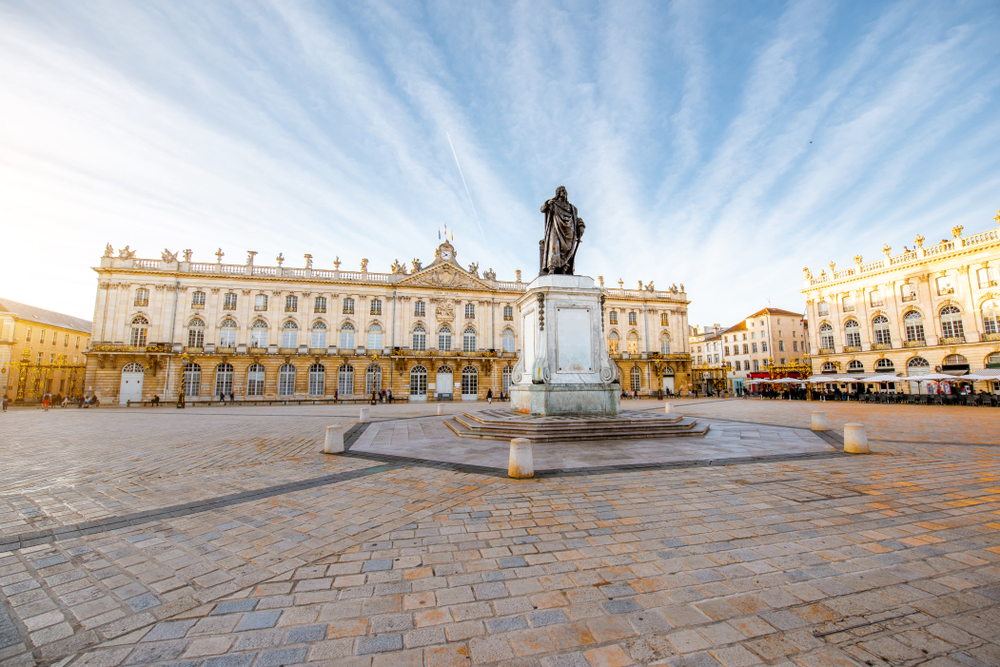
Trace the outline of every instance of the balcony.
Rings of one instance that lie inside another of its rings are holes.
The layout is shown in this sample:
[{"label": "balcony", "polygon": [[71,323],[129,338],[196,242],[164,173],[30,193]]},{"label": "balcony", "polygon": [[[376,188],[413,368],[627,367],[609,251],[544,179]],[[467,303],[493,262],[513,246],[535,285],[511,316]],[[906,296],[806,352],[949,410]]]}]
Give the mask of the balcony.
[{"label": "balcony", "polygon": [[871,345],[871,350],[875,351],[880,350],[888,350],[892,349],[892,343],[875,343]]},{"label": "balcony", "polygon": [[265,305],[255,305],[254,310],[258,312],[268,311],[267,310],[267,306]]},{"label": "balcony", "polygon": [[284,312],[288,313],[292,313],[297,312],[297,306],[286,306],[284,310]]},{"label": "balcony", "polygon": [[922,339],[918,339],[916,340],[908,340],[903,343],[904,347],[908,348],[923,347],[927,345],[926,341]]},{"label": "balcony", "polygon": [[942,346],[964,344],[967,342],[965,336],[960,336],[958,337],[940,337],[938,344]]},{"label": "balcony", "polygon": [[820,348],[819,350],[819,354],[822,355],[830,355],[835,354],[835,348],[831,347],[827,347],[829,348]]},{"label": "balcony", "polygon": [[981,342],[996,341],[1000,341],[1000,333],[984,333],[980,335]]},{"label": "balcony", "polygon": [[136,300],[134,303],[134,307],[148,307],[148,300]]},{"label": "balcony", "polygon": [[862,352],[862,347],[859,345],[849,345],[844,347],[844,353],[858,352]]},{"label": "balcony", "polygon": [[342,314],[349,315],[353,315],[354,313],[354,309],[352,308],[344,308]]},{"label": "balcony", "polygon": [[223,306],[223,310],[230,311],[235,311],[236,309],[236,304],[224,304]]},{"label": "balcony", "polygon": [[855,306],[851,305],[851,306],[844,305],[846,306],[843,306],[843,312],[854,312],[855,310]]},{"label": "balcony", "polygon": [[905,294],[901,296],[901,301],[905,303],[908,302],[912,302],[917,300],[917,295],[915,294]]},{"label": "balcony", "polygon": [[321,306],[323,307],[316,307],[314,310],[315,313],[326,313],[327,311],[326,306]]},{"label": "balcony", "polygon": [[953,287],[948,287],[950,288],[944,288],[939,290],[939,295],[950,295],[955,293],[955,291]]},{"label": "balcony", "polygon": [[204,309],[205,305],[204,303],[192,303],[190,308],[198,310],[200,309]]}]

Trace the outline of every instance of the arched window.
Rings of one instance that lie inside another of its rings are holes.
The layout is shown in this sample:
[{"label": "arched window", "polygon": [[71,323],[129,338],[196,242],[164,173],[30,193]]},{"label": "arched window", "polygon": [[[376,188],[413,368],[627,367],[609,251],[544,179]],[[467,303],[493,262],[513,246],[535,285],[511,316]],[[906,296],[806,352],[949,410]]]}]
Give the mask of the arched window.
[{"label": "arched window", "polygon": [[952,366],[968,366],[968,359],[962,355],[958,354],[951,354],[944,358],[942,363],[943,367]]},{"label": "arched window", "polygon": [[352,366],[348,364],[344,364],[338,368],[338,394],[341,396],[349,396],[353,395],[354,383],[354,370]]},{"label": "arched window", "polygon": [[996,300],[991,300],[984,303],[982,307],[982,314],[985,334],[1000,334],[1000,308],[998,308],[998,304]]},{"label": "arched window", "polygon": [[383,350],[383,332],[382,327],[378,324],[373,324],[368,328],[367,350]]},{"label": "arched window", "polygon": [[134,362],[125,365],[122,370],[122,373],[144,373],[144,368],[139,364]]},{"label": "arched window", "polygon": [[284,364],[279,368],[278,381],[278,396],[292,396],[295,392],[295,367],[290,364]]},{"label": "arched window", "polygon": [[877,360],[875,364],[875,371],[878,373],[894,373],[894,364],[891,360],[886,358],[882,358]]},{"label": "arched window", "polygon": [[413,367],[410,372],[409,394],[416,396],[425,396],[427,393],[427,369],[423,366],[419,365]]},{"label": "arched window", "polygon": [[914,357],[907,362],[907,366],[909,374],[914,374],[914,369],[925,369],[923,373],[929,372],[930,364],[926,359],[919,357]]},{"label": "arched window", "polygon": [[826,374],[835,374],[837,371],[836,364],[832,362],[827,362],[822,365],[821,373]]},{"label": "arched window", "polygon": [[467,327],[463,332],[463,352],[475,352],[476,348],[476,334],[475,329],[471,327]]},{"label": "arched window", "polygon": [[923,320],[922,314],[916,310],[911,310],[904,315],[904,321],[905,333],[907,342],[923,342],[925,338]]},{"label": "arched window", "polygon": [[201,372],[200,365],[193,363],[188,363],[183,368],[183,389],[186,396],[191,397],[200,396]]},{"label": "arched window", "polygon": [[509,392],[512,377],[512,373],[513,369],[510,365],[503,368],[502,375],[502,390],[505,395]]},{"label": "arched window", "polygon": [[345,322],[342,326],[340,332],[340,348],[351,350],[355,349],[355,326],[349,322]]},{"label": "arched window", "polygon": [[825,323],[820,326],[820,346],[822,349],[831,350],[834,348],[834,341],[833,328],[829,323]]},{"label": "arched window", "polygon": [[891,336],[889,324],[889,320],[883,315],[878,315],[872,320],[874,339],[875,345],[891,345]]},{"label": "arched window", "polygon": [[237,344],[237,326],[234,320],[228,318],[221,323],[220,331],[219,346],[223,348],[234,348]]},{"label": "arched window", "polygon": [[641,371],[637,366],[633,366],[630,372],[631,390],[634,391],[639,391],[641,388]]},{"label": "arched window", "polygon": [[660,350],[661,354],[671,354],[670,342],[670,338],[669,333],[665,332],[661,334],[660,341]]},{"label": "arched window", "polygon": [[233,387],[234,367],[228,363],[222,363],[217,366],[216,372],[215,395],[224,395],[228,397],[233,391]]},{"label": "arched window", "polygon": [[478,396],[478,372],[473,366],[467,366],[462,370],[461,379],[461,392],[463,397],[472,396]]},{"label": "arched window", "polygon": [[845,345],[847,346],[860,347],[861,343],[860,338],[860,326],[857,320],[851,319],[846,322],[845,327]]},{"label": "arched window", "polygon": [[619,345],[620,339],[618,333],[613,331],[609,334],[608,341],[608,350],[609,354],[619,354]]},{"label": "arched window", "polygon": [[296,348],[298,344],[298,331],[299,329],[297,323],[293,321],[286,321],[282,327],[282,348]]},{"label": "arched window", "polygon": [[327,348],[327,326],[323,321],[318,321],[313,324],[311,335],[310,347],[314,349]]},{"label": "arched window", "polygon": [[132,319],[131,323],[130,340],[129,344],[132,346],[142,347],[146,345],[147,340],[148,320],[142,316],[137,316]]},{"label": "arched window", "polygon": [[268,324],[261,320],[256,320],[251,326],[251,335],[250,348],[266,348],[268,344]]},{"label": "arched window", "polygon": [[960,338],[964,337],[964,330],[960,310],[954,306],[947,306],[941,309],[940,313],[942,332],[943,338]]},{"label": "arched window", "polygon": [[441,351],[450,351],[451,347],[452,335],[450,327],[446,325],[440,328],[438,334],[438,349]]},{"label": "arched window", "polygon": [[199,318],[193,318],[188,325],[188,341],[187,346],[200,348],[204,346],[204,335],[205,323]]},{"label": "arched window", "polygon": [[263,396],[265,383],[265,371],[263,365],[258,363],[250,365],[247,372],[247,396]]},{"label": "arched window", "polygon": [[412,349],[416,351],[422,351],[426,350],[426,330],[422,325],[418,325],[413,329],[412,340]]},{"label": "arched window", "polygon": [[853,360],[848,363],[847,369],[848,373],[864,373],[864,366],[862,362],[857,360]]},{"label": "arched window", "polygon": [[382,389],[382,368],[377,364],[373,363],[366,368],[366,396],[371,396],[372,392],[380,393]]},{"label": "arched window", "polygon": [[309,368],[308,385],[308,393],[312,396],[322,396],[325,392],[325,367],[321,364],[314,364]]},{"label": "arched window", "polygon": [[515,334],[512,329],[507,328],[502,331],[501,336],[502,351],[513,353],[516,351],[516,343]]},{"label": "arched window", "polygon": [[630,333],[627,339],[628,349],[629,354],[638,354],[638,338],[637,334],[633,332],[634,333]]}]

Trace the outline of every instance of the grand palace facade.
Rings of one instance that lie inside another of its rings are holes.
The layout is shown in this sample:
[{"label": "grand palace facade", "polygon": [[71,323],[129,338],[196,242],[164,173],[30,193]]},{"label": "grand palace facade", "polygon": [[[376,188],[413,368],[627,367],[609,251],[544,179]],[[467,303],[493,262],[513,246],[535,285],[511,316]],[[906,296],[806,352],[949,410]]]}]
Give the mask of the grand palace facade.
[{"label": "grand palace facade", "polygon": [[[389,273],[370,272],[364,259],[359,271],[314,268],[309,254],[302,268],[289,268],[279,254],[276,266],[259,266],[251,250],[244,264],[224,264],[221,248],[214,263],[194,263],[188,250],[180,257],[165,250],[160,259],[140,259],[127,247],[115,254],[109,245],[96,270],[99,277],[91,346],[88,352],[85,385],[103,401],[125,403],[151,399],[174,400],[182,390],[188,401],[217,400],[221,393],[239,400],[321,400],[361,398],[390,388],[394,397],[412,400],[477,400],[506,393],[521,345],[518,300],[527,287],[518,272],[516,281],[498,281],[492,270],[480,274],[477,263],[464,268],[457,262],[455,248],[447,241],[436,248],[434,261],[425,267],[416,259],[410,268],[396,262]],[[633,290],[603,287],[606,345],[619,370],[623,389],[646,395],[662,390],[683,391],[691,387],[691,364],[687,335],[687,299],[682,287],[659,291],[651,284]]]}]

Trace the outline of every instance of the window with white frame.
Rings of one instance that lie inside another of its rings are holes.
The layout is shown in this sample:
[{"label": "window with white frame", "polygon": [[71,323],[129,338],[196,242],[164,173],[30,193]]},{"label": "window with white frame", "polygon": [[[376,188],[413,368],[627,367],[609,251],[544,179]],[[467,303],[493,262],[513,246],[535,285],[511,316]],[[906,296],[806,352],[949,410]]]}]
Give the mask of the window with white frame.
[{"label": "window with white frame", "polygon": [[196,397],[200,395],[201,377],[201,366],[195,363],[188,363],[183,368],[183,388],[184,392],[187,397]]},{"label": "window with white frame", "polygon": [[382,389],[382,369],[378,364],[372,363],[366,368],[366,385],[365,396],[371,396],[374,391],[375,395],[380,393]]},{"label": "window with white frame", "polygon": [[326,297],[319,296],[321,297],[315,297],[314,304],[314,313],[327,313],[327,301]]},{"label": "window with white frame", "polygon": [[222,363],[217,366],[216,372],[215,395],[228,397],[233,391],[234,366],[228,363]]},{"label": "window with white frame", "polygon": [[438,349],[441,351],[450,351],[452,342],[452,333],[450,327],[446,326],[442,326],[439,330],[438,335]]},{"label": "window with white frame", "polygon": [[286,321],[282,327],[282,333],[281,348],[296,348],[298,345],[298,334],[299,328],[296,322],[292,321]]},{"label": "window with white frame", "polygon": [[955,293],[953,280],[951,276],[944,275],[937,278],[936,283],[938,295],[946,295]]},{"label": "window with white frame", "polygon": [[660,336],[660,350],[661,354],[671,354],[670,338],[669,334],[665,332]]},{"label": "window with white frame", "polygon": [[613,310],[609,312],[609,324],[616,325],[618,324],[618,312]]},{"label": "window with white frame", "polygon": [[424,317],[426,313],[426,306],[425,302],[421,301],[416,301],[414,305],[414,317]]},{"label": "window with white frame", "polygon": [[340,348],[350,350],[355,349],[355,338],[356,330],[353,324],[349,322],[345,322],[340,329]]},{"label": "window with white frame", "polygon": [[471,327],[467,327],[463,332],[463,352],[474,352],[476,349],[476,334],[475,329]]},{"label": "window with white frame", "polygon": [[996,334],[1000,333],[1000,309],[996,300],[991,300],[984,303],[981,308],[984,327],[984,333],[989,334]]},{"label": "window with white frame", "polygon": [[266,348],[268,345],[268,327],[267,323],[261,320],[256,320],[251,326],[250,348]]},{"label": "window with white frame", "polygon": [[220,328],[219,346],[222,348],[235,348],[237,344],[237,326],[234,320],[228,318],[221,323]]},{"label": "window with white frame", "polygon": [[295,392],[295,367],[290,364],[284,364],[279,368],[278,379],[278,396],[292,396]]},{"label": "window with white frame", "polygon": [[348,396],[353,395],[354,381],[354,368],[348,364],[343,364],[338,370],[338,394],[341,396]]},{"label": "window with white frame", "polygon": [[467,366],[462,370],[461,379],[461,392],[462,396],[477,396],[479,391],[478,384],[478,372],[473,366]]},{"label": "window with white frame", "polygon": [[308,393],[312,396],[323,396],[325,392],[325,366],[317,363],[310,366],[308,378]]},{"label": "window with white frame", "polygon": [[233,293],[225,293],[223,299],[223,310],[235,311],[237,307],[237,294]]},{"label": "window with white frame", "polygon": [[627,347],[629,354],[638,354],[638,336],[634,333],[630,333],[627,338]]},{"label": "window with white frame", "polygon": [[663,327],[669,326],[669,316],[667,312],[662,312],[660,316],[661,322],[661,326],[665,326]]},{"label": "window with white frame", "polygon": [[286,296],[285,312],[297,312],[298,301],[298,297],[293,295]]},{"label": "window with white frame", "polygon": [[843,312],[851,312],[855,310],[854,296],[848,295],[843,298]]},{"label": "window with white frame", "polygon": [[860,347],[861,343],[860,334],[860,323],[856,320],[852,319],[847,321],[844,328],[845,336],[845,345],[849,347]]},{"label": "window with white frame", "polygon": [[202,291],[195,291],[192,296],[192,306],[197,308],[198,307],[204,307],[206,300],[206,293]]},{"label": "window with white frame", "polygon": [[513,321],[513,306],[503,306],[503,321]]},{"label": "window with white frame", "polygon": [[263,294],[256,294],[255,297],[255,303],[254,307],[255,311],[266,311],[268,306],[268,299],[267,295]]},{"label": "window with white frame", "polygon": [[370,315],[382,315],[382,301],[379,299],[372,299],[370,303]]},{"label": "window with white frame", "polygon": [[907,342],[923,342],[925,339],[925,334],[922,314],[916,310],[910,310],[904,316],[904,327]]},{"label": "window with white frame", "polygon": [[611,332],[608,337],[608,350],[609,354],[618,354],[619,350],[620,338],[617,332]]},{"label": "window with white frame", "polygon": [[864,367],[863,362],[857,360],[853,360],[848,363],[847,372],[852,373],[859,374],[864,372]]},{"label": "window with white frame", "polygon": [[311,336],[310,347],[314,349],[327,348],[327,335],[328,327],[323,321],[315,321],[311,331]]},{"label": "window with white frame", "polygon": [[824,349],[834,349],[834,333],[832,325],[825,323],[820,326],[820,347]]},{"label": "window with white frame", "polygon": [[502,351],[513,353],[516,351],[516,345],[515,332],[509,328],[505,328],[501,334],[501,339]]},{"label": "window with white frame", "polygon": [[189,322],[188,329],[188,338],[187,347],[200,348],[204,347],[205,327],[205,323],[199,318],[194,318]]},{"label": "window with white frame", "polygon": [[144,307],[148,306],[149,296],[149,290],[144,288],[140,288],[136,290],[134,302],[134,306],[139,307]]},{"label": "window with white frame", "polygon": [[985,267],[977,270],[977,275],[979,287],[983,289],[991,287],[996,287],[997,283],[995,270],[991,267]]},{"label": "window with white frame", "polygon": [[465,319],[475,319],[475,305],[471,303],[465,304]]},{"label": "window with white frame", "polygon": [[263,365],[258,363],[249,366],[247,376],[247,397],[256,397],[263,396],[265,383],[265,370]]},{"label": "window with white frame", "polygon": [[828,302],[824,301],[820,301],[817,305],[818,316],[829,316],[829,306]]},{"label": "window with white frame", "polygon": [[147,341],[148,321],[144,316],[137,316],[132,319],[131,323],[129,344],[132,346],[141,347],[145,346]]},{"label": "window with white frame", "polygon": [[870,305],[873,307],[882,307],[884,304],[884,300],[881,288],[875,288],[870,291]]},{"label": "window with white frame", "polygon": [[427,369],[421,365],[417,365],[412,368],[410,372],[409,394],[416,396],[425,396],[427,393]]},{"label": "window with white frame", "polygon": [[422,351],[426,350],[426,329],[421,325],[419,325],[414,328],[412,335],[412,350],[418,351]]},{"label": "window with white frame", "polygon": [[509,392],[512,378],[513,367],[509,366],[503,367],[502,376],[502,390],[505,395]]},{"label": "window with white frame", "polygon": [[630,372],[630,389],[633,391],[639,391],[641,388],[641,370],[637,367],[633,366]]},{"label": "window with white frame", "polygon": [[940,314],[942,331],[943,338],[960,338],[964,337],[964,329],[960,310],[954,306],[946,306],[940,310]]},{"label": "window with white frame", "polygon": [[376,323],[369,326],[367,337],[367,350],[379,350],[383,349],[383,332],[382,327]]},{"label": "window with white frame", "polygon": [[883,315],[878,315],[872,320],[873,332],[873,338],[876,345],[891,345],[891,332],[888,318]]},{"label": "window with white frame", "polygon": [[354,314],[354,299],[349,297],[343,299],[343,314]]},{"label": "window with white frame", "polygon": [[636,325],[637,323],[637,314],[634,312],[629,312],[628,315],[628,321],[629,325]]}]

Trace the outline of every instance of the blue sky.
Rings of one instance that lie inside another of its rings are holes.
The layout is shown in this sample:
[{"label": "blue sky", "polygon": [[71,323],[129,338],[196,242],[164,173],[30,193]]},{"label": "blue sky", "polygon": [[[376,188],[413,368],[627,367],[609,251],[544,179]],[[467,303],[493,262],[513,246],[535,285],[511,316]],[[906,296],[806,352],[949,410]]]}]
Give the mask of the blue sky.
[{"label": "blue sky", "polygon": [[432,259],[440,226],[454,230],[459,262],[495,269],[500,279],[535,276],[543,219],[537,208],[563,184],[589,226],[577,259],[577,272],[624,285],[685,283],[692,322],[729,324],[766,305],[801,311],[802,268],[849,263],[858,252],[875,260],[885,243],[900,249],[918,233],[937,241],[958,223],[971,232],[992,229],[1000,200],[1000,3],[983,2],[542,2],[184,2],[166,2],[5,2],[0,5],[0,295],[84,317],[92,316],[97,277],[91,271],[107,242],[136,249],[142,258],[191,247],[196,261],[213,261],[217,246],[235,263],[256,249],[259,265],[282,253],[294,267],[310,252],[317,267],[356,267],[367,257],[373,270],[387,271],[393,260]]}]

